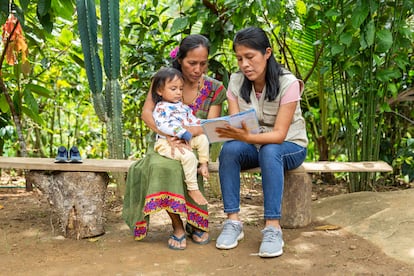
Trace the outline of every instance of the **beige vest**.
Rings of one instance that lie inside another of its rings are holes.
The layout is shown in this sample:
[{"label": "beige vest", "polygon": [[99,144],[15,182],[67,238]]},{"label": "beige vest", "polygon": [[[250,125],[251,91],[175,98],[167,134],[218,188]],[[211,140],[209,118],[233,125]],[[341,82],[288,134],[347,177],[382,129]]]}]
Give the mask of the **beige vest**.
[{"label": "beige vest", "polygon": [[[287,71],[286,72],[287,74],[280,76],[280,90],[279,94],[274,101],[270,102],[265,99],[266,85],[262,91],[262,95],[258,101],[253,87],[250,96],[251,103],[246,103],[240,95],[240,90],[245,76],[240,72],[232,74],[228,86],[231,93],[237,98],[240,111],[244,111],[249,109],[254,108],[258,117],[262,132],[270,132],[273,128],[280,105],[280,101],[282,97],[286,92],[287,88],[295,81],[300,81],[301,91],[302,94],[303,89],[303,82],[297,79],[294,75]],[[306,124],[301,112],[300,103],[297,103],[294,116],[286,137],[285,141],[293,142],[303,147],[308,146],[308,141],[306,131]]]}]

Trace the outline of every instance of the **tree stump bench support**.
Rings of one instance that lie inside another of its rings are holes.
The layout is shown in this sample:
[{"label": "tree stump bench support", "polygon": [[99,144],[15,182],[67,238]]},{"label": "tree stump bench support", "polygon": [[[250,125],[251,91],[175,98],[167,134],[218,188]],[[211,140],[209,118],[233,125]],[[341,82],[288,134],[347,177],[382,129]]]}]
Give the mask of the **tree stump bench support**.
[{"label": "tree stump bench support", "polygon": [[[381,161],[357,162],[338,162],[321,161],[317,162],[305,162],[299,167],[293,170],[287,171],[285,174],[285,181],[283,193],[281,226],[285,228],[298,228],[308,226],[311,222],[312,185],[310,173],[324,173],[347,172],[392,172],[392,167],[385,162]],[[218,172],[219,162],[213,162],[209,164],[210,172]],[[255,173],[261,173],[260,167],[242,171],[242,172]]]},{"label": "tree stump bench support", "polygon": [[129,160],[120,160],[108,159],[100,160],[92,159],[84,160],[83,163],[54,163],[55,159],[47,158],[0,157],[0,168],[11,169],[20,169],[25,170],[26,184],[26,189],[31,190],[33,185],[37,187],[47,198],[55,215],[56,215],[63,234],[66,238],[79,239],[94,237],[104,234],[105,216],[104,212],[106,191],[109,180],[108,172],[127,173],[129,166],[135,161]]},{"label": "tree stump bench support", "polygon": [[[104,216],[105,197],[107,185],[109,181],[108,173],[127,173],[130,166],[136,160],[94,159],[87,159],[80,163],[54,163],[55,159],[47,158],[0,157],[0,168],[7,169],[21,169],[26,171],[26,186],[29,190],[33,184],[40,189],[46,196],[58,218],[65,237],[77,239],[87,238],[101,235],[105,233],[104,226],[105,221]],[[306,162],[296,169],[286,172],[285,177],[284,194],[282,206],[282,216],[281,223],[283,227],[288,228],[306,227],[311,221],[312,184],[309,173],[360,172],[391,172],[393,168],[385,162],[379,161],[377,162]],[[218,162],[211,162],[209,166],[210,172],[218,172]],[[242,172],[260,173],[260,168],[255,168]]]}]

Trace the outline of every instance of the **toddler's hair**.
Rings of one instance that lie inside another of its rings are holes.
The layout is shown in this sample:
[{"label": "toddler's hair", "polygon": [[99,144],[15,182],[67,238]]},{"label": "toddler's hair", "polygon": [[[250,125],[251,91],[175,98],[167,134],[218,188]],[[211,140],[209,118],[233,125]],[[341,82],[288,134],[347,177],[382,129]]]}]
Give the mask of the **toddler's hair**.
[{"label": "toddler's hair", "polygon": [[166,82],[173,80],[176,77],[183,79],[182,73],[178,70],[174,68],[165,67],[167,68],[162,68],[152,77],[151,92],[153,100],[155,104],[162,100],[161,96],[157,94],[157,91],[165,86]]}]

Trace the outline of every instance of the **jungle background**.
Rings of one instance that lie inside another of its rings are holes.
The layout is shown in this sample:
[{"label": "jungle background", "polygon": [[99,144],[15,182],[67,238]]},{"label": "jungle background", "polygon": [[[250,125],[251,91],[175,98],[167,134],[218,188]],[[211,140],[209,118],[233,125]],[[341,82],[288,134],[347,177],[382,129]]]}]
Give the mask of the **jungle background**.
[{"label": "jungle background", "polygon": [[[142,105],[149,88],[151,76],[161,67],[170,65],[169,53],[177,46],[182,38],[191,33],[201,33],[210,39],[211,47],[208,74],[227,83],[231,73],[237,71],[237,64],[232,49],[232,39],[237,31],[248,26],[259,26],[267,31],[277,60],[305,82],[305,90],[301,103],[305,117],[310,142],[308,160],[364,161],[383,160],[392,165],[394,172],[388,175],[368,174],[335,175],[337,180],[347,179],[347,191],[376,190],[376,185],[410,186],[414,178],[414,129],[413,88],[414,72],[413,53],[414,31],[414,2],[410,0],[385,1],[363,0],[304,1],[300,0],[267,1],[263,0],[247,1],[233,0],[203,1],[131,0],[127,1],[57,0],[18,1],[0,0],[0,24],[3,25],[0,66],[0,155],[8,156],[54,157],[59,146],[78,146],[84,158],[141,158],[145,153],[150,131],[140,118]],[[215,145],[211,157],[216,158],[220,145]],[[10,15],[18,19],[19,24],[10,24]]]},{"label": "jungle background", "polygon": [[[384,160],[393,166],[393,172],[388,174],[352,174],[314,175],[314,191],[319,198],[364,190],[400,189],[412,187],[414,176],[414,99],[413,82],[414,2],[410,0],[385,1],[381,0],[246,0],[188,0],[184,1],[106,0],[0,0],[0,21],[2,36],[0,47],[0,156],[55,157],[58,147],[78,145],[83,158],[142,158],[146,152],[149,130],[140,118],[142,105],[149,88],[151,76],[161,67],[170,65],[169,53],[189,33],[200,33],[209,38],[211,45],[208,75],[221,79],[226,86],[230,75],[238,69],[232,49],[232,39],[237,31],[251,25],[262,27],[269,34],[277,60],[305,82],[305,89],[301,103],[310,140],[308,161],[326,160],[345,161]],[[98,238],[79,240],[64,239],[60,232],[48,200],[36,189],[31,192],[25,190],[24,178],[13,171],[2,170],[0,181],[0,275],[275,275],[404,275],[414,275],[414,266],[392,258],[371,242],[337,227],[327,231],[317,230],[321,222],[313,221],[311,225],[300,229],[284,229],[285,253],[281,258],[264,260],[256,256],[262,225],[262,197],[260,193],[260,176],[248,176],[241,192],[246,238],[235,251],[217,251],[214,241],[202,247],[188,241],[188,248],[182,252],[172,252],[166,244],[171,228],[165,213],[159,212],[151,218],[152,230],[147,240],[135,242],[121,217],[122,201],[117,197],[114,185],[107,187],[106,234]],[[210,189],[208,193],[211,236],[213,240],[219,233],[224,216],[219,196]],[[221,144],[214,144],[212,158],[216,158]]]}]

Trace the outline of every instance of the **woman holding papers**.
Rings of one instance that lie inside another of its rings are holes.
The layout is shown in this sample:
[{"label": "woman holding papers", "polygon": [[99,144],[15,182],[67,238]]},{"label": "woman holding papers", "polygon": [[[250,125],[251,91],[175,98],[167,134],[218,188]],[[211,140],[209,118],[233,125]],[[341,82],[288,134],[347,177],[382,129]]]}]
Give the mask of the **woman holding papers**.
[{"label": "woman holding papers", "polygon": [[[188,195],[180,162],[175,160],[163,157],[154,151],[152,146],[149,146],[145,157],[131,165],[127,177],[126,189],[123,208],[123,218],[134,233],[135,240],[141,240],[147,235],[150,214],[163,210],[166,210],[171,220],[173,231],[168,240],[168,248],[181,250],[186,248],[186,234],[181,217],[186,218],[187,224],[186,229],[192,241],[198,244],[205,244],[209,242],[207,205],[200,205],[194,202]],[[173,67],[181,72],[184,80],[182,101],[191,108],[194,115],[201,119],[213,118],[220,116],[222,103],[226,100],[226,90],[220,82],[205,75],[208,66],[209,44],[208,39],[201,35],[194,34],[186,37],[182,40],[178,48],[174,49],[170,55],[173,59]],[[149,92],[142,110],[142,118],[148,127],[159,134],[163,135],[156,127],[152,114],[155,104]],[[187,130],[194,136],[201,134],[203,130],[199,127],[188,127]],[[199,177],[200,192],[204,193],[202,177]],[[179,142],[176,138],[166,137],[174,145]]]},{"label": "woman holding papers", "polygon": [[263,236],[259,251],[259,257],[276,257],[283,254],[283,239],[280,225],[284,178],[284,171],[296,168],[305,160],[308,143],[304,120],[300,106],[300,99],[303,88],[303,82],[299,80],[290,72],[285,69],[275,60],[268,37],[262,29],[254,27],[250,27],[237,32],[233,42],[233,49],[236,55],[240,72],[231,75],[227,93],[230,114],[234,114],[251,108],[255,109],[260,125],[260,133],[251,133],[244,123],[240,129],[229,125],[222,128],[216,128],[219,137],[235,139],[224,143],[219,159],[219,169],[220,181],[224,206],[224,211],[227,215],[222,231],[216,242],[216,247],[220,249],[230,249],[235,248],[244,236],[242,223],[239,216],[240,208],[240,171],[246,169],[257,167],[261,167],[264,202],[264,213],[265,227],[262,231]]}]

